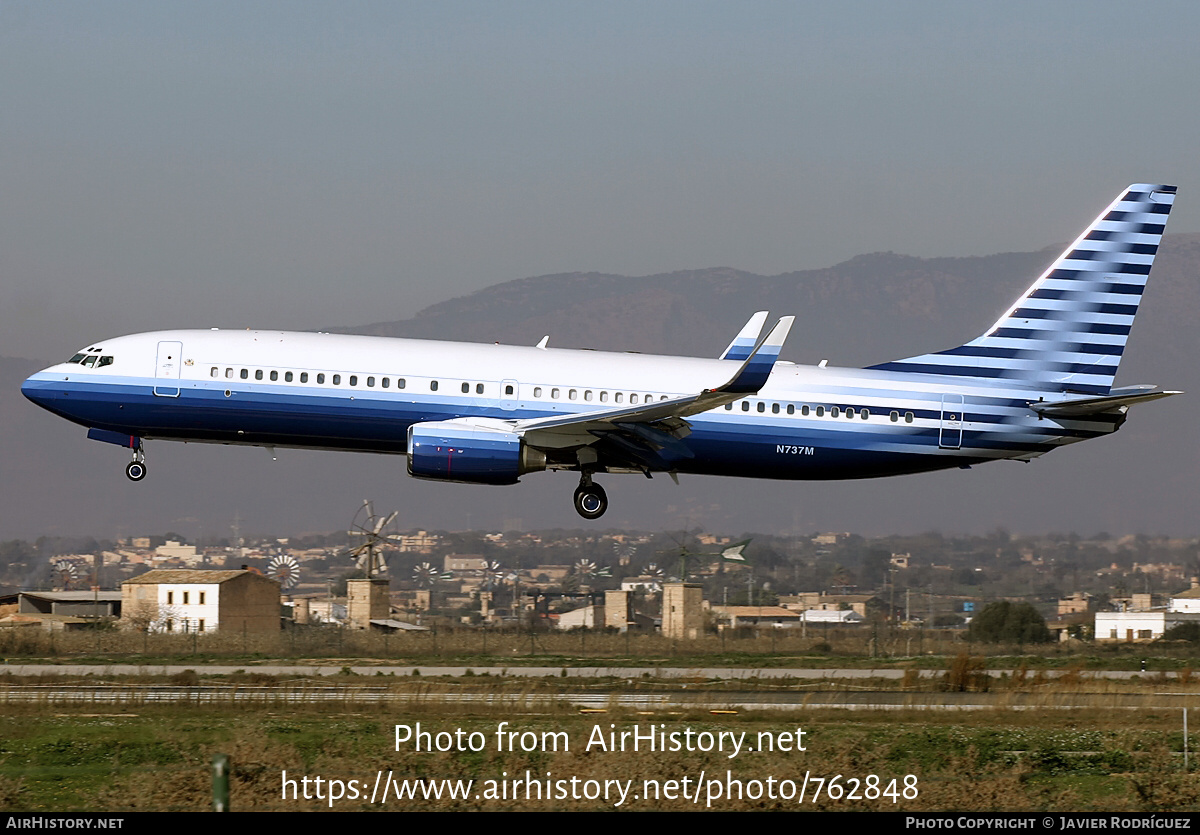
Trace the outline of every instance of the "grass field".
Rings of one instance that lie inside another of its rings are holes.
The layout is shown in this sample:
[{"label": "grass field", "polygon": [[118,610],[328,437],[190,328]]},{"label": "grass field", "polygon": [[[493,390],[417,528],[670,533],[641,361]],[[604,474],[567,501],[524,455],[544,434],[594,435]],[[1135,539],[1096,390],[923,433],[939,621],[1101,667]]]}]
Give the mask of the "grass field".
[{"label": "grass field", "polygon": [[792,630],[740,631],[676,641],[657,634],[619,634],[603,630],[528,633],[518,630],[460,629],[389,635],[332,628],[296,628],[277,633],[146,634],[107,629],[54,634],[30,629],[0,630],[0,659],[20,663],[254,664],[267,661],[335,661],[348,658],[375,663],[490,666],[606,664],[616,666],[743,666],[770,668],[838,666],[864,668],[892,666],[940,669],[962,652],[981,658],[990,669],[1060,669],[1178,671],[1200,670],[1200,652],[1194,643],[1073,643],[1030,646],[969,644],[959,632],[948,630],[810,629],[807,636]]},{"label": "grass field", "polygon": [[[0,808],[9,811],[203,810],[211,804],[210,760],[214,753],[229,753],[233,764],[232,806],[236,810],[317,810],[330,808],[327,782],[321,798],[304,799],[300,781],[285,800],[283,776],[341,781],[343,797],[331,806],[337,810],[397,809],[450,810],[612,810],[620,795],[586,797],[615,781],[629,781],[620,809],[867,809],[909,811],[1089,811],[1200,810],[1200,777],[1184,770],[1180,709],[1118,710],[991,709],[982,711],[855,711],[805,708],[715,716],[698,708],[644,713],[616,709],[593,714],[518,698],[522,693],[610,684],[575,680],[527,682],[480,678],[446,680],[392,679],[385,686],[422,694],[420,699],[372,706],[190,705],[65,706],[55,703],[0,706]],[[1094,694],[1101,701],[1110,690],[1195,696],[1197,683],[1177,681],[1094,682],[1083,676],[1052,683],[1036,676],[954,680],[954,671],[938,680],[874,682],[870,686],[927,689],[985,686],[994,691]],[[635,728],[681,734],[691,728],[695,742],[745,732],[743,751],[687,751],[607,750],[595,744],[594,734]],[[407,780],[472,780],[466,797],[425,799],[418,784],[406,784],[417,797],[370,802],[370,789],[390,777],[398,786]],[[452,750],[416,751],[408,741],[397,748],[395,726],[417,724]],[[231,682],[283,688],[304,684],[248,673]],[[494,701],[462,705],[452,697],[465,692],[494,694]],[[533,750],[511,739],[506,750],[496,732],[502,722]],[[645,680],[645,688],[679,688],[680,682]],[[457,730],[481,749],[448,742]],[[765,741],[795,750],[744,750]],[[541,800],[522,782],[527,774],[540,783]],[[176,682],[191,686],[211,679],[194,673]],[[360,797],[350,797],[348,780],[358,780]],[[805,801],[795,797],[808,774]],[[814,803],[817,777],[826,781]]]}]

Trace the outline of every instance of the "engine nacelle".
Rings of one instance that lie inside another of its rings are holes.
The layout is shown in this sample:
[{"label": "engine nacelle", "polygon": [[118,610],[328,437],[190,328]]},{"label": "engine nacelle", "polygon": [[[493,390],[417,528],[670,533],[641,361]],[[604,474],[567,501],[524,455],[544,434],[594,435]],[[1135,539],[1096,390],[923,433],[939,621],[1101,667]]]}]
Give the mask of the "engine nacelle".
[{"label": "engine nacelle", "polygon": [[466,483],[495,484],[515,484],[521,474],[546,469],[546,456],[541,451],[528,447],[517,433],[510,431],[506,425],[492,426],[477,420],[414,423],[408,430],[407,450],[409,475],[419,478]]}]

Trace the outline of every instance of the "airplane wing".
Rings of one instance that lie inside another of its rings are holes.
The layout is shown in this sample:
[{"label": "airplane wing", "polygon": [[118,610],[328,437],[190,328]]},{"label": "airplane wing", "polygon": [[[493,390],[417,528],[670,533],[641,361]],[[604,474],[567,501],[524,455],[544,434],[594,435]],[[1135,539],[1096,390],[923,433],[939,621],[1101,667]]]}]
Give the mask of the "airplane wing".
[{"label": "airplane wing", "polygon": [[[692,457],[692,452],[679,440],[691,432],[686,418],[740,399],[759,390],[765,385],[794,320],[791,315],[780,319],[765,339],[750,351],[734,374],[723,384],[694,394],[620,408],[515,421],[512,426],[531,446],[548,449],[562,449],[595,445],[605,457],[639,469],[670,470],[672,461]],[[743,334],[755,323],[753,319],[743,330]]]},{"label": "airplane wing", "polygon": [[1030,403],[1030,408],[1039,414],[1054,417],[1077,417],[1113,411],[1121,407],[1154,400],[1182,393],[1178,391],[1167,391],[1152,385],[1138,385],[1114,389],[1106,396],[1079,398],[1061,401],[1045,402],[1040,401]]}]

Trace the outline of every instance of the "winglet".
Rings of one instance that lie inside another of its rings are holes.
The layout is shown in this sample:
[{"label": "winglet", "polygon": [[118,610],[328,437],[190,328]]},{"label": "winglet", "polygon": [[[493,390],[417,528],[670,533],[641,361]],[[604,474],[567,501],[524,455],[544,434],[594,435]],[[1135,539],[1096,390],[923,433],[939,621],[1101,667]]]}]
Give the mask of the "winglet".
[{"label": "winglet", "polygon": [[543,336],[541,340],[537,343],[535,347],[544,350],[547,348],[549,336],[548,334]]},{"label": "winglet", "polygon": [[794,321],[794,316],[785,316],[778,321],[767,336],[751,353],[731,380],[714,391],[724,393],[754,393],[761,389],[768,379]]},{"label": "winglet", "polygon": [[751,355],[768,315],[768,311],[758,311],[753,315],[721,355],[719,359],[725,360],[744,361]]}]

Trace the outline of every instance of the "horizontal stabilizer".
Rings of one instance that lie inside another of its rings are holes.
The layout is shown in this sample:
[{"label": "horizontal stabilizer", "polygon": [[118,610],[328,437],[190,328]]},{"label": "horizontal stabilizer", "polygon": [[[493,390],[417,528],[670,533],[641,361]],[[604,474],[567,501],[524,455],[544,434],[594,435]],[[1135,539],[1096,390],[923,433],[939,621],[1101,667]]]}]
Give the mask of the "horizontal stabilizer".
[{"label": "horizontal stabilizer", "polygon": [[1141,385],[1113,389],[1110,395],[1098,397],[1078,398],[1064,401],[1031,403],[1031,408],[1040,415],[1069,417],[1090,415],[1113,411],[1119,408],[1172,396],[1183,392],[1162,390],[1153,385]]}]

